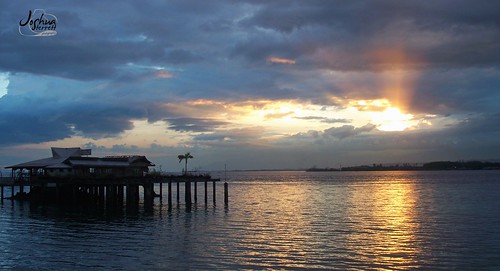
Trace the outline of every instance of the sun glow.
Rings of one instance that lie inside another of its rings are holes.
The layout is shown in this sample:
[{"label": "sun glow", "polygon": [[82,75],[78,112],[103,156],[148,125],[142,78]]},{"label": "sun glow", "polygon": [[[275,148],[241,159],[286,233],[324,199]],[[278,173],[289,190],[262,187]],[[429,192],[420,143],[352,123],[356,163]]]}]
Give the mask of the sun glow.
[{"label": "sun glow", "polygon": [[414,116],[411,114],[405,114],[401,112],[398,108],[393,107],[389,107],[382,112],[371,112],[373,123],[377,125],[379,130],[384,131],[403,131],[412,126],[413,126],[412,120]]}]

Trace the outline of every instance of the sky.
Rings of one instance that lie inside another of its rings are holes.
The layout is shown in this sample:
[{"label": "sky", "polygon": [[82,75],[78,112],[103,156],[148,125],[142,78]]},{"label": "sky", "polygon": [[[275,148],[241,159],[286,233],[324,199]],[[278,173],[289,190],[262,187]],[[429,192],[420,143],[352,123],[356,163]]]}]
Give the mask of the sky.
[{"label": "sky", "polygon": [[[191,170],[248,169],[284,169],[318,167],[334,167],[378,163],[419,163],[442,160],[500,160],[500,2],[451,0],[428,1],[326,1],[218,1],[60,1],[0,1],[0,167],[51,156],[50,147],[74,147],[91,148],[94,156],[144,154],[163,171],[182,171],[177,156],[189,151],[194,157],[188,164]],[[30,36],[29,25],[23,26],[31,9],[34,21],[42,12],[34,9],[43,9],[46,21],[56,17],[55,36]]]}]

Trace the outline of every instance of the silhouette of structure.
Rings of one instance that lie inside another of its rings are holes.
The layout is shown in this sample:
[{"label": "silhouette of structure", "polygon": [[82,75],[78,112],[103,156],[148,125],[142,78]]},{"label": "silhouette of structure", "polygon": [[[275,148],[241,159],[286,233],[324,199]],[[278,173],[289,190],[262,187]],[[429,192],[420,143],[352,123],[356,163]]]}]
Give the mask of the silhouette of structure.
[{"label": "silhouette of structure", "polygon": [[[194,183],[194,201],[197,202],[197,184],[202,181],[205,185],[205,203],[207,203],[207,196],[208,182],[213,182],[213,202],[216,203],[216,183],[220,179],[213,179],[208,175],[191,175],[185,174],[181,176],[171,175],[149,175],[149,168],[155,165],[144,156],[136,155],[120,156],[90,157],[91,149],[71,148],[56,148],[52,147],[52,157],[36,160],[6,167],[12,170],[11,176],[2,178],[0,182],[2,204],[4,199],[4,186],[11,186],[11,199],[29,200],[35,203],[85,204],[90,203],[112,206],[123,204],[125,199],[127,206],[137,205],[141,199],[146,207],[152,207],[155,196],[162,198],[163,194],[163,184],[168,183],[168,208],[172,209],[172,183],[177,183],[177,202],[180,202],[179,189],[179,183],[185,183],[185,202],[186,208],[190,209],[192,205],[191,183]],[[155,185],[159,187],[160,193],[156,194],[154,190]],[[24,191],[28,185],[29,193]],[[225,195],[225,203],[227,204],[227,195]],[[143,196],[139,195],[142,189]]]}]

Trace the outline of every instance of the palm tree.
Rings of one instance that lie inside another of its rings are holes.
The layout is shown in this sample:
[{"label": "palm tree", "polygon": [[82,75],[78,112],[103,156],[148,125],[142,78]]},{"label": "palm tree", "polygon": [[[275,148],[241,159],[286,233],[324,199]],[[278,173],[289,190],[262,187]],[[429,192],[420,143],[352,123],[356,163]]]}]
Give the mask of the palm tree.
[{"label": "palm tree", "polygon": [[190,152],[185,153],[187,154],[182,155],[178,155],[179,160],[179,164],[182,160],[185,160],[185,165],[184,174],[187,175],[187,167],[188,159],[190,159],[194,158],[190,153]]}]

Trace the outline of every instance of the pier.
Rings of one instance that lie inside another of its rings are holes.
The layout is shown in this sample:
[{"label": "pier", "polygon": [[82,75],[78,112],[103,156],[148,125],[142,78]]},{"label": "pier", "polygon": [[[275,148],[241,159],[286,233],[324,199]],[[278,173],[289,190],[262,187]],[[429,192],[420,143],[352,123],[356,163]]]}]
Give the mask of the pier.
[{"label": "pier", "polygon": [[[159,197],[161,203],[163,199],[163,186],[166,185],[167,193],[167,204],[170,211],[172,207],[172,184],[175,182],[177,206],[181,201],[180,197],[181,183],[184,187],[184,202],[187,210],[190,210],[193,204],[198,202],[198,183],[204,183],[204,203],[208,204],[209,183],[212,183],[212,199],[214,206],[216,202],[216,184],[221,179],[213,179],[208,175],[194,175],[186,172],[182,175],[149,174],[149,167],[154,166],[145,156],[135,155],[96,157],[89,157],[91,150],[78,148],[56,148],[52,147],[52,157],[36,160],[7,167],[12,170],[11,177],[0,177],[0,188],[1,204],[5,199],[20,200],[29,200],[33,203],[44,204],[67,204],[78,205],[93,204],[110,207],[122,205],[125,201],[127,207],[137,206],[141,201],[146,208],[154,206],[154,197]],[[228,205],[228,193],[227,182],[224,186],[224,205]],[[4,187],[10,187],[10,197],[5,195]],[[155,187],[159,187],[159,194],[155,192]],[[25,187],[29,187],[29,193],[25,192]]]},{"label": "pier", "polygon": [[[146,208],[153,206],[154,198],[158,197],[163,203],[164,187],[166,185],[167,205],[170,211],[173,205],[172,197],[174,193],[172,183],[176,186],[175,192],[177,205],[181,204],[180,185],[184,185],[184,194],[183,201],[187,209],[191,209],[194,203],[198,203],[198,183],[204,184],[203,200],[206,206],[209,200],[209,182],[212,186],[212,202],[215,207],[217,200],[216,194],[217,184],[221,179],[214,179],[206,175],[192,176],[156,176],[112,178],[103,179],[97,178],[48,178],[32,177],[28,179],[18,179],[11,177],[0,178],[0,195],[2,205],[6,199],[15,200],[29,200],[35,204],[72,204],[76,205],[95,204],[99,206],[119,206],[125,203],[127,207],[137,206],[141,200]],[[228,206],[228,192],[227,183],[224,183],[224,205]],[[10,187],[10,196],[5,193],[6,187]],[[29,192],[24,191],[29,187]],[[159,193],[155,190],[155,186]]]}]

